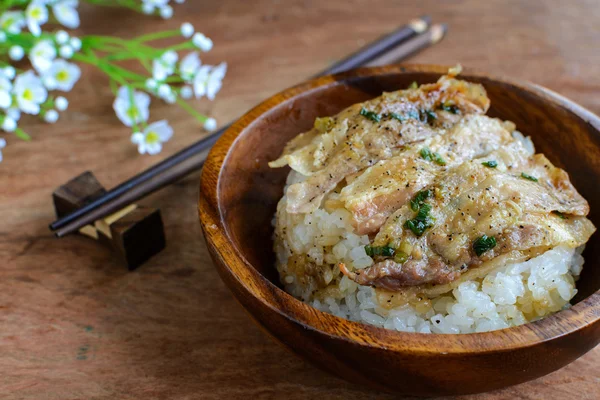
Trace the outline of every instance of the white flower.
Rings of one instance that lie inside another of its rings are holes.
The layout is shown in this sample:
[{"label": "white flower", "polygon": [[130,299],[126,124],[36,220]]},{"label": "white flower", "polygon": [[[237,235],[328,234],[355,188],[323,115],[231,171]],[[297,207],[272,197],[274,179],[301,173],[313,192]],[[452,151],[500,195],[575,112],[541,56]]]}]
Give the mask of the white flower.
[{"label": "white flower", "polygon": [[163,19],[168,19],[172,17],[173,15],[173,10],[171,6],[167,5],[165,5],[159,9],[160,15]]},{"label": "white flower", "polygon": [[206,95],[208,99],[213,100],[220,89],[222,85],[222,81],[226,73],[227,65],[226,63],[222,63],[215,67],[202,66],[199,70],[194,79],[193,85],[196,98],[199,98]]},{"label": "white flower", "polygon": [[160,81],[164,80],[174,72],[175,66],[176,61],[177,63],[178,56],[175,51],[170,50],[162,54],[161,57],[153,60],[153,78]]},{"label": "white flower", "polygon": [[33,0],[28,6],[25,11],[26,20],[29,30],[34,36],[38,36],[41,34],[41,30],[40,26],[44,24],[48,21],[48,11],[43,1],[39,0]]},{"label": "white flower", "polygon": [[12,84],[10,80],[6,77],[0,75],[0,108],[7,109],[12,103],[11,92],[12,88]]},{"label": "white flower", "polygon": [[35,44],[31,50],[29,54],[29,58],[32,64],[37,71],[41,73],[51,67],[53,61],[56,57],[56,50],[54,45],[52,41],[48,39],[44,39]]},{"label": "white flower", "polygon": [[169,50],[162,54],[161,59],[166,63],[170,65],[173,65],[177,62],[178,58],[178,53],[173,50]]},{"label": "white flower", "polygon": [[21,116],[21,113],[19,109],[17,108],[10,108],[6,110],[6,116],[16,121],[19,121]]},{"label": "white flower", "polygon": [[119,88],[117,96],[113,104],[113,108],[117,116],[123,124],[129,127],[148,120],[149,114],[150,96],[144,92],[132,91],[134,90],[124,86]]},{"label": "white flower", "polygon": [[165,97],[169,95],[171,91],[171,89],[169,85],[167,84],[161,84],[158,89],[158,95],[161,97]]},{"label": "white flower", "polygon": [[211,66],[207,65],[202,65],[198,70],[194,78],[193,83],[194,94],[197,99],[203,97],[206,93],[206,88]]},{"label": "white flower", "polygon": [[67,99],[66,98],[62,96],[58,96],[55,100],[55,106],[58,111],[65,111],[68,107],[69,103]]},{"label": "white flower", "polygon": [[164,6],[168,4],[169,2],[169,0],[143,0],[141,1],[145,4],[149,4],[155,7],[157,7],[159,8]]},{"label": "white flower", "polygon": [[50,90],[70,91],[75,83],[77,82],[81,75],[81,70],[76,64],[70,63],[62,59],[57,59],[48,70],[45,71],[43,75],[44,83]]},{"label": "white flower", "polygon": [[6,78],[10,79],[13,79],[15,76],[16,72],[15,68],[9,65],[9,66],[4,67],[1,71],[3,72],[1,72]]},{"label": "white flower", "polygon": [[44,120],[49,123],[53,124],[54,123],[58,120],[59,116],[58,112],[55,110],[48,110],[44,115]]},{"label": "white flower", "polygon": [[217,122],[216,119],[212,118],[208,118],[204,123],[204,128],[208,131],[212,131],[216,130],[217,126]]},{"label": "white flower", "polygon": [[161,84],[158,88],[158,96],[170,104],[174,103],[176,100],[176,94],[168,84]]},{"label": "white flower", "polygon": [[26,26],[25,14],[21,11],[4,11],[0,17],[0,29],[7,32],[11,34],[16,34],[20,33],[22,29]]},{"label": "white flower", "polygon": [[60,47],[59,52],[60,56],[66,59],[70,59],[73,55],[74,53],[73,48],[69,45],[64,45]]},{"label": "white flower", "polygon": [[0,138],[0,161],[1,163],[3,159],[2,152],[1,150],[6,147],[6,142],[4,138]]},{"label": "white flower", "polygon": [[67,32],[63,30],[60,30],[56,32],[55,37],[57,43],[61,45],[65,44],[69,41],[70,37],[70,36]]},{"label": "white flower", "polygon": [[192,89],[190,86],[183,86],[180,91],[180,94],[182,98],[187,100],[188,99],[192,98],[193,94],[193,90]]},{"label": "white flower", "polygon": [[47,91],[44,87],[39,77],[35,75],[33,71],[31,70],[17,76],[14,83],[13,92],[16,98],[19,108],[24,112],[30,114],[38,114],[40,111],[40,104],[46,100],[47,96]]},{"label": "white flower", "polygon": [[7,132],[14,132],[17,127],[17,122],[13,119],[7,116],[6,116],[3,121],[2,124],[2,129]]},{"label": "white flower", "polygon": [[52,11],[56,19],[64,26],[68,28],[73,29],[79,27],[80,23],[79,15],[77,11],[78,4],[78,0],[60,0],[52,6]]},{"label": "white flower", "polygon": [[156,89],[158,85],[157,81],[156,80],[152,78],[148,78],[145,82],[145,86],[148,90],[152,91]]},{"label": "white flower", "polygon": [[195,33],[193,36],[192,41],[195,46],[203,51],[207,52],[211,50],[213,46],[213,44],[212,40],[201,33]]},{"label": "white flower", "polygon": [[182,4],[186,1],[184,0],[173,0],[176,1],[174,2],[178,4]]},{"label": "white flower", "polygon": [[191,82],[196,74],[201,65],[201,61],[197,52],[192,52],[185,56],[180,63],[179,70],[180,70],[180,74],[184,81]]},{"label": "white flower", "polygon": [[191,38],[195,31],[193,26],[191,23],[187,22],[186,22],[182,24],[180,30],[181,33],[184,38]]},{"label": "white flower", "polygon": [[159,8],[159,9],[167,5],[169,1],[170,0],[142,0],[143,4],[142,5],[142,10],[145,14],[149,14],[153,13],[155,8]]},{"label": "white flower", "polygon": [[143,133],[139,132],[133,133],[131,137],[131,142],[138,145],[138,152],[141,154],[147,153],[151,155],[158,154],[162,149],[162,144],[170,139],[173,134],[173,130],[165,119],[160,121],[155,122],[147,126]]},{"label": "white flower", "polygon": [[81,50],[82,44],[82,42],[80,38],[76,37],[72,37],[69,42],[69,43],[73,49],[73,50],[77,52],[77,51]]},{"label": "white flower", "polygon": [[0,43],[2,43],[6,42],[7,38],[6,33],[4,31],[0,31]]},{"label": "white flower", "polygon": [[164,100],[169,104],[173,104],[175,103],[177,99],[177,95],[176,92],[172,91]]},{"label": "white flower", "polygon": [[153,13],[154,9],[154,5],[153,5],[149,3],[144,3],[142,6],[142,11],[144,14],[148,14],[148,15]]},{"label": "white flower", "polygon": [[15,45],[9,48],[9,56],[12,60],[16,61],[20,61],[24,56],[25,53],[23,48],[21,46]]},{"label": "white flower", "polygon": [[44,75],[41,77],[43,85],[49,90],[55,90],[56,86],[57,88],[57,83],[55,78],[52,76],[46,75]]}]

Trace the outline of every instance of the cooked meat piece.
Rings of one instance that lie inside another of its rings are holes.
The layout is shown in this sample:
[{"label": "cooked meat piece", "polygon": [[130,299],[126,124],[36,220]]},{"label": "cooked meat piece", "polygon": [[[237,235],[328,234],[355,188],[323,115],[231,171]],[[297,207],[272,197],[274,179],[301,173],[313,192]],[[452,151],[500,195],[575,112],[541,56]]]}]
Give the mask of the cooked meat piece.
[{"label": "cooked meat piece", "polygon": [[[555,167],[541,153],[530,158],[513,159],[509,169],[504,163],[500,153],[496,153],[499,165],[495,168],[490,168],[482,164],[481,159],[467,162],[441,175],[431,187],[437,195],[423,201],[417,213],[408,205],[404,206],[391,216],[375,238],[373,246],[391,246],[397,248],[402,243],[412,249],[405,262],[397,262],[392,259],[378,260],[375,265],[357,273],[345,272],[360,285],[370,285],[390,290],[398,290],[404,287],[431,284],[444,284],[458,279],[461,274],[501,255],[513,252],[540,253],[560,245],[574,248],[584,244],[596,229],[585,216],[589,209],[587,203],[571,185],[565,172]],[[418,225],[419,215],[425,209],[426,218],[421,215],[422,225]],[[408,221],[415,222],[412,227]]]},{"label": "cooked meat piece", "polygon": [[305,181],[290,186],[287,192],[287,212],[292,213],[308,213],[318,208],[324,196],[335,188],[346,177],[397,154],[400,147],[445,133],[466,115],[485,113],[490,105],[484,88],[480,85],[458,80],[449,75],[441,78],[437,83],[422,85],[418,88],[386,93],[375,99],[349,107],[331,119],[317,119],[313,129],[291,141],[280,158],[270,163],[270,167],[281,167],[286,165],[308,177]]},{"label": "cooked meat piece", "polygon": [[[512,132],[514,125],[484,116],[475,114],[464,118],[445,134],[437,136],[414,145],[409,149],[387,160],[383,160],[368,168],[341,190],[341,194],[338,200],[344,203],[344,207],[352,213],[357,233],[364,234],[376,232],[392,213],[410,200],[415,193],[432,183],[435,177],[447,169],[471,159],[481,157],[513,141]],[[426,159],[428,153],[439,154],[438,162]]]}]

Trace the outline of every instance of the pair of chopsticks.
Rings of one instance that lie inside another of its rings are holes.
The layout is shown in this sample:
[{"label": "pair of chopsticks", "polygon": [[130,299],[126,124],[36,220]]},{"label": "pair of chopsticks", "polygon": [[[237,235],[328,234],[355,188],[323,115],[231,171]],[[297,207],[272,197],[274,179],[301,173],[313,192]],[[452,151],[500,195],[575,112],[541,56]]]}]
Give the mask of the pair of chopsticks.
[{"label": "pair of chopsticks", "polygon": [[[115,212],[139,199],[160,189],[201,168],[211,147],[230,125],[230,123],[217,131],[196,142],[117,186],[83,207],[55,221],[49,226],[58,238],[77,231],[84,226],[92,223]],[[447,30],[447,25],[432,25],[429,15],[413,20],[388,35],[381,38],[316,75],[317,76],[333,74],[357,67],[381,65],[399,61],[429,46],[438,42],[444,37]]]}]

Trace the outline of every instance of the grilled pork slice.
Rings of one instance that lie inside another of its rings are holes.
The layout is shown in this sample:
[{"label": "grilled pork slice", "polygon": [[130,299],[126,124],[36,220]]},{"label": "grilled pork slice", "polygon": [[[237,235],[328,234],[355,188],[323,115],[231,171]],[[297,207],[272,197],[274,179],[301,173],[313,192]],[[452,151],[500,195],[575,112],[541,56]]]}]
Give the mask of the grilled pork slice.
[{"label": "grilled pork slice", "polygon": [[461,275],[497,257],[510,255],[511,262],[518,262],[561,245],[574,248],[586,243],[596,227],[584,216],[590,211],[587,202],[573,187],[564,171],[555,167],[541,153],[527,158],[527,151],[514,151],[517,143],[486,156],[487,161],[471,160],[442,174],[431,186],[415,195],[411,203],[404,206],[391,215],[376,237],[370,250],[376,262],[373,266],[355,273],[342,266],[342,272],[361,285],[369,285],[389,290],[400,290],[409,286],[444,285],[459,279]]},{"label": "grilled pork slice", "polygon": [[409,201],[415,193],[432,183],[436,176],[450,168],[474,158],[482,157],[514,140],[510,133],[514,130],[514,124],[475,114],[464,118],[445,134],[414,144],[411,148],[388,160],[383,160],[368,168],[342,189],[338,199],[348,211],[352,213],[357,234],[367,234],[376,232],[393,212]]},{"label": "grilled pork slice", "polygon": [[369,101],[353,105],[331,118],[318,118],[313,129],[291,141],[280,158],[270,163],[270,167],[282,167],[286,165],[308,177],[305,181],[289,186],[287,193],[287,212],[292,213],[308,213],[318,208],[324,196],[335,188],[345,178],[378,162],[396,156],[400,147],[445,133],[466,115],[485,113],[489,106],[489,100],[483,86],[458,80],[451,75],[441,77],[437,83],[421,85],[417,88],[388,93]]}]

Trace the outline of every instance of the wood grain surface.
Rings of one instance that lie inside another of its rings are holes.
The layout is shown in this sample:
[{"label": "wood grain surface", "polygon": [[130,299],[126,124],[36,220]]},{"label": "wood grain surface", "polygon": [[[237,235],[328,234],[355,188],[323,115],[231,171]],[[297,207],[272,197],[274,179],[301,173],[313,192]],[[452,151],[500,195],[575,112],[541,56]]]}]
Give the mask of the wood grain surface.
[{"label": "wood grain surface", "polygon": [[[82,78],[70,95],[71,108],[54,127],[30,119],[24,127],[35,137],[31,144],[9,139],[0,168],[0,359],[0,399],[118,399],[325,398],[340,399],[395,398],[383,393],[374,393],[321,372],[280,347],[256,327],[220,281],[201,238],[196,209],[198,174],[188,178],[140,202],[162,210],[167,236],[167,249],[137,271],[129,274],[112,254],[92,240],[75,236],[56,241],[46,228],[53,218],[52,190],[85,170],[92,170],[104,186],[110,187],[203,135],[191,118],[177,108],[154,101],[151,111],[153,119],[169,118],[177,133],[160,157],[140,157],[129,141],[129,133],[113,116],[109,86],[97,71],[85,69]],[[437,22],[449,22],[450,32],[445,41],[413,58],[412,62],[445,64],[460,63],[493,73],[532,81],[554,90],[600,114],[600,44],[600,9],[595,1],[462,1],[274,1],[190,1],[176,8],[174,19],[166,21],[138,16],[133,13],[82,6],[82,32],[128,36],[176,27],[186,19],[215,40],[215,49],[202,59],[210,64],[225,59],[231,68],[216,102],[198,101],[197,108],[212,114],[222,123],[238,116],[264,98],[307,77],[337,59],[413,17],[429,12]],[[600,347],[561,370],[537,380],[500,391],[465,398],[476,399],[595,399],[600,397]]]}]

